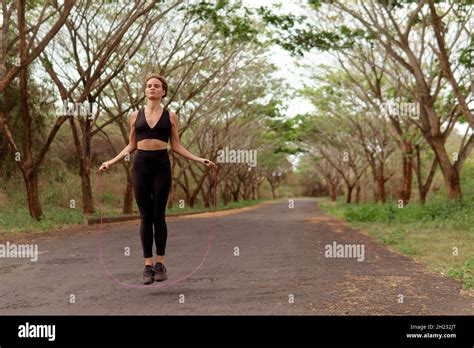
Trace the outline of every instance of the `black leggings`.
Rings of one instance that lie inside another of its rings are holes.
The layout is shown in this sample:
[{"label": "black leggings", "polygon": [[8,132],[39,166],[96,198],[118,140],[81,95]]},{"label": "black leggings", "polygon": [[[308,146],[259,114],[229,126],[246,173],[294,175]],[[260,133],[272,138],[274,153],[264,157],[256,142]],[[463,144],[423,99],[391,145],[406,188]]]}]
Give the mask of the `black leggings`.
[{"label": "black leggings", "polygon": [[167,149],[159,150],[142,150],[138,149],[134,159],[132,173],[134,193],[141,217],[140,234],[144,257],[149,258],[153,256],[152,250],[153,244],[153,225],[154,227],[154,235],[157,255],[165,255],[165,251],[167,238],[167,228],[165,220],[165,211],[171,184],[171,171],[170,162]]}]

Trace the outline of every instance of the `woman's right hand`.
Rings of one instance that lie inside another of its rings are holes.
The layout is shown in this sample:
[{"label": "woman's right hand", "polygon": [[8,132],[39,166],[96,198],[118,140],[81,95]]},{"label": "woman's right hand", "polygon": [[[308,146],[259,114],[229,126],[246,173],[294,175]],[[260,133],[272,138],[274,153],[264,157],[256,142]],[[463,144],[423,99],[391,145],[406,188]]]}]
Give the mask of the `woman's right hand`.
[{"label": "woman's right hand", "polygon": [[107,160],[105,163],[104,161],[99,169],[99,172],[104,172],[109,169],[110,165],[110,164]]}]

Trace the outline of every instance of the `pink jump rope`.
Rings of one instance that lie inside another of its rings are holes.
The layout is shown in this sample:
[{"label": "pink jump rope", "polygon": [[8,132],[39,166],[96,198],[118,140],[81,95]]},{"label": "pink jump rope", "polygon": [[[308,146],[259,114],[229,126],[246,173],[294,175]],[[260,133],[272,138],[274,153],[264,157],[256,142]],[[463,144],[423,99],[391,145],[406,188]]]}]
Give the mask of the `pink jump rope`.
[{"label": "pink jump rope", "polygon": [[[142,285],[129,284],[120,280],[112,274],[107,267],[104,262],[103,253],[103,217],[102,210],[103,184],[101,172],[98,173],[99,179],[100,205],[100,259],[104,270],[107,275],[114,281],[124,286],[131,288],[157,288],[168,285],[173,285],[178,283],[192,276],[196,272],[198,271],[206,259],[210,251],[215,232],[215,222],[216,200],[216,192],[217,174],[218,168],[216,163],[214,178],[213,202],[214,208],[209,237],[207,249],[200,263],[193,271],[186,275],[176,280],[170,281],[163,281],[158,284]],[[205,164],[209,163],[206,159]]]}]

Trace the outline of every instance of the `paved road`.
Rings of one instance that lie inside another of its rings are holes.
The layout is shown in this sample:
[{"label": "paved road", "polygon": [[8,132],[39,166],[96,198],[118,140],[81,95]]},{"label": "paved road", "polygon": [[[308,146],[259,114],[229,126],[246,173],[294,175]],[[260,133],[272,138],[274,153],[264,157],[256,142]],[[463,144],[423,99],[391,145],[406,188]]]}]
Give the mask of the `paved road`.
[{"label": "paved road", "polygon": [[[371,238],[349,227],[341,221],[327,216],[317,206],[315,199],[296,199],[294,208],[289,208],[287,200],[278,201],[237,212],[225,213],[215,218],[215,236],[210,253],[200,269],[189,278],[177,284],[155,288],[130,288],[114,282],[103,270],[99,256],[99,226],[77,227],[71,230],[57,231],[35,238],[9,240],[13,243],[38,243],[40,255],[37,263],[24,259],[0,259],[0,314],[200,314],[329,315],[474,314],[474,298],[462,291],[459,282],[428,271],[425,267],[405,257],[392,252]],[[212,215],[168,218],[169,235],[166,260],[170,282],[191,273],[201,261],[208,244]],[[104,260],[112,275],[123,282],[138,285],[141,279],[142,263],[138,231],[139,221],[105,224],[104,241]],[[339,244],[356,244],[364,246],[364,261],[359,261],[355,258],[330,258],[325,256],[325,247],[334,243]],[[124,248],[130,248],[130,256],[125,255]],[[235,247],[239,247],[239,256],[234,255]]]}]

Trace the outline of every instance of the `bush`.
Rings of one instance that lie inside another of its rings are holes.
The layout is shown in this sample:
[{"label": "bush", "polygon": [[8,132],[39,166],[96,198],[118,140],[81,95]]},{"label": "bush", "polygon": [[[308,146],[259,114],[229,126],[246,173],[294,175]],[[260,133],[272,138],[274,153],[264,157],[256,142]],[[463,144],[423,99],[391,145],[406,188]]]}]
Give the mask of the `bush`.
[{"label": "bush", "polygon": [[474,215],[471,213],[474,209],[474,205],[472,200],[467,197],[464,201],[456,201],[450,202],[439,200],[434,200],[424,205],[416,203],[411,203],[400,209],[397,203],[392,201],[385,204],[366,203],[358,205],[338,204],[338,209],[344,210],[343,217],[350,222],[378,222],[389,223],[393,222],[406,223],[434,221],[441,223],[451,223],[452,228],[470,230],[474,224]]}]

